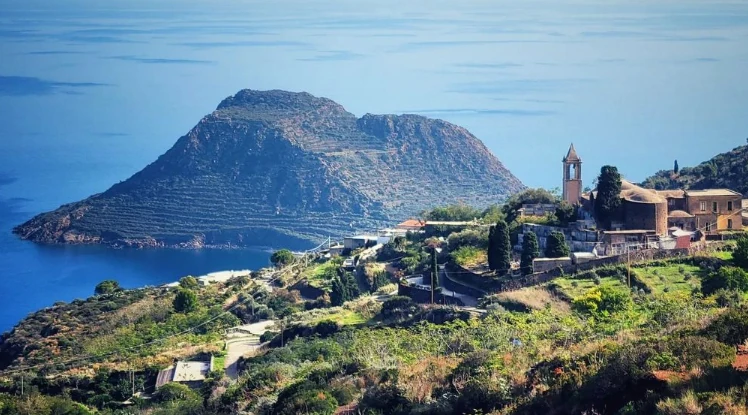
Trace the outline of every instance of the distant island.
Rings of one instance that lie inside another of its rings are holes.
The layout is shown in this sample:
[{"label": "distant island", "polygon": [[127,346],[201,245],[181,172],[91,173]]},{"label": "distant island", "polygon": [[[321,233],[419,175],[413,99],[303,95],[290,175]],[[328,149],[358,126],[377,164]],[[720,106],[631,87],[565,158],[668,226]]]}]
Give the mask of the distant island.
[{"label": "distant island", "polygon": [[414,115],[365,115],[359,119],[334,101],[304,93],[244,90],[225,100],[157,160],[127,180],[86,199],[37,216],[13,230],[23,239],[50,244],[100,244],[118,247],[182,247],[275,246],[302,247],[330,236],[336,237],[398,221],[434,206],[460,202],[478,207],[496,204],[526,187],[470,131],[447,122]]}]

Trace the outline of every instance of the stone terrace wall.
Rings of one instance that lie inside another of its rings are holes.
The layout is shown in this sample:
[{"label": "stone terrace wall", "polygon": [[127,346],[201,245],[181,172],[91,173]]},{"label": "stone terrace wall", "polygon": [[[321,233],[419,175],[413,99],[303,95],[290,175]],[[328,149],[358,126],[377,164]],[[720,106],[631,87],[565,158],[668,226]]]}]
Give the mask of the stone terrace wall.
[{"label": "stone terrace wall", "polygon": [[[405,285],[401,283],[398,286],[398,295],[410,297],[412,300],[418,303],[427,304],[431,302],[431,291]],[[458,305],[462,306],[464,305],[461,300],[455,297],[442,294],[437,291],[434,295],[434,303],[441,304]]]}]

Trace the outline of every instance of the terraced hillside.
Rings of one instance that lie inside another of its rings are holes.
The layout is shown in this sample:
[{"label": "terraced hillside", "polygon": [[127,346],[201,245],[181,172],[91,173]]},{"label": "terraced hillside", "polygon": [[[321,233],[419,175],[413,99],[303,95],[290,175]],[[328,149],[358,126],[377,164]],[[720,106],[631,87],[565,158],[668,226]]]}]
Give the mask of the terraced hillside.
[{"label": "terraced hillside", "polygon": [[478,207],[496,203],[524,187],[480,141],[463,128],[441,121],[414,115],[366,115],[359,119],[331,100],[304,93],[243,90],[225,100],[161,157],[133,176],[102,193],[38,216],[13,230],[23,238],[44,243],[98,243],[116,246],[171,246],[190,247],[240,245],[276,245],[297,246],[402,219],[429,207],[462,201]]}]

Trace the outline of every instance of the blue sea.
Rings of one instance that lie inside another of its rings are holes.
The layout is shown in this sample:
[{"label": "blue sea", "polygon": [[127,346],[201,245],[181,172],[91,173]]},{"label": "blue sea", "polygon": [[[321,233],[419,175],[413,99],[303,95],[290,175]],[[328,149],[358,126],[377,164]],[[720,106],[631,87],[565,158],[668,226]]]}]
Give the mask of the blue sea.
[{"label": "blue sea", "polygon": [[28,313],[52,303],[90,296],[96,283],[112,277],[127,287],[162,284],[186,275],[267,265],[266,251],[187,251],[111,250],[98,247],[47,247],[17,240],[9,230],[34,215],[101,191],[128,177],[159,156],[226,97],[243,88],[304,91],[334,99],[358,116],[368,113],[415,113],[445,119],[468,128],[527,185],[554,188],[561,184],[561,159],[572,141],[584,162],[584,180],[589,184],[602,164],[614,164],[634,182],[678,160],[681,166],[690,166],[743,143],[748,135],[748,4],[744,1],[634,1],[376,0],[181,1],[0,0],[0,331],[7,330]]}]

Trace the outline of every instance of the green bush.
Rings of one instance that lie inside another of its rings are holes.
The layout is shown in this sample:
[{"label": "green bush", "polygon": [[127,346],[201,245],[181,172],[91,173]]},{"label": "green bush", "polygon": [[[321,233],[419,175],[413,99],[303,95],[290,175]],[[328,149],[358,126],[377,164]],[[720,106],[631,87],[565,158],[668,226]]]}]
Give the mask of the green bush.
[{"label": "green bush", "polygon": [[198,301],[197,296],[195,292],[182,288],[180,288],[175,297],[173,301],[173,306],[176,311],[182,313],[189,313],[196,310],[198,305]]},{"label": "green bush", "polygon": [[188,289],[197,289],[199,286],[198,282],[196,278],[191,276],[185,276],[179,280],[179,285],[181,288]]},{"label": "green bush", "polygon": [[733,262],[738,266],[744,269],[748,270],[748,235],[743,235],[738,239],[733,252]]},{"label": "green bush", "polygon": [[277,400],[273,407],[273,415],[288,415],[307,414],[324,415],[333,414],[338,407],[338,403],[331,393],[321,387],[317,384],[309,381],[303,381],[292,385],[283,390],[278,396]]},{"label": "green bush", "polygon": [[94,292],[97,295],[111,294],[118,291],[121,291],[121,288],[118,282],[114,280],[105,280],[96,285]]},{"label": "green bush", "polygon": [[271,255],[271,261],[276,267],[280,267],[285,266],[290,264],[294,261],[295,257],[291,251],[287,249],[282,249],[275,252]]},{"label": "green bush", "polygon": [[709,295],[721,289],[736,290],[743,292],[748,291],[748,273],[741,268],[733,267],[721,267],[720,269],[707,275],[702,282],[702,291],[705,295]]},{"label": "green bush", "polygon": [[159,388],[154,395],[154,401],[159,402],[170,402],[192,400],[200,399],[199,395],[187,386],[179,383],[172,382],[164,385]]},{"label": "green bush", "polygon": [[730,309],[712,322],[704,331],[706,336],[715,339],[720,342],[731,345],[736,345],[741,344],[748,339],[748,308],[744,307]]}]

